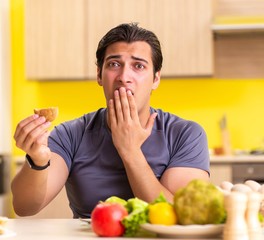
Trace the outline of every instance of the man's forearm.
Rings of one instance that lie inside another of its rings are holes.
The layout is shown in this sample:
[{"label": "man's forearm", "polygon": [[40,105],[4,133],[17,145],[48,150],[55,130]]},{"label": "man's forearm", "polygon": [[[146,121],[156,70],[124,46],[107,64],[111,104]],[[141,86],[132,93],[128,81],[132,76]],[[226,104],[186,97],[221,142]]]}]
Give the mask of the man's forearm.
[{"label": "man's forearm", "polygon": [[151,168],[147,162],[141,150],[140,150],[132,154],[126,154],[126,156],[122,158],[125,166],[127,175],[133,192],[135,196],[145,201],[150,202],[159,196],[160,193],[163,193],[166,198],[169,202],[173,202],[173,195],[167,188],[162,185],[156,177]]},{"label": "man's forearm", "polygon": [[39,212],[42,208],[45,201],[46,190],[47,188],[48,169],[42,170],[43,171],[38,171],[31,169],[26,162],[20,171],[13,180],[11,184],[11,189],[13,196],[13,204],[16,214],[22,216],[26,216],[33,215]]}]

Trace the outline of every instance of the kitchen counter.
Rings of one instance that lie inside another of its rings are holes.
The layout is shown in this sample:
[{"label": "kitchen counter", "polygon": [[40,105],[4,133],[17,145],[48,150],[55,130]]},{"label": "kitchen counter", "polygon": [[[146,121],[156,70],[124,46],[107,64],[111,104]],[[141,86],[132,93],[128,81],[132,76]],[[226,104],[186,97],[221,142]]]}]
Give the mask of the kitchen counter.
[{"label": "kitchen counter", "polygon": [[[40,240],[45,239],[56,240],[60,239],[67,240],[76,240],[74,239],[82,240],[86,240],[96,238],[98,238],[92,231],[88,223],[83,222],[77,219],[9,219],[6,226],[7,229],[10,230],[10,235],[7,239],[31,240],[36,239]],[[130,239],[141,240],[146,238],[124,238],[119,239]],[[100,237],[101,240],[108,240],[111,238]],[[15,236],[12,236],[12,233],[15,233]],[[0,235],[0,239],[4,236]],[[155,238],[160,240],[162,238]],[[192,240],[196,240],[193,237]],[[213,240],[218,240],[216,239],[210,239]]]},{"label": "kitchen counter", "polygon": [[213,163],[264,163],[264,155],[211,155],[210,158],[210,162]]},{"label": "kitchen counter", "polygon": [[264,155],[216,155],[210,155],[210,164],[211,180],[214,184],[219,185],[224,181],[228,181],[234,183],[242,183],[247,180],[254,180],[262,184],[264,183],[264,174],[263,176],[264,168]]}]

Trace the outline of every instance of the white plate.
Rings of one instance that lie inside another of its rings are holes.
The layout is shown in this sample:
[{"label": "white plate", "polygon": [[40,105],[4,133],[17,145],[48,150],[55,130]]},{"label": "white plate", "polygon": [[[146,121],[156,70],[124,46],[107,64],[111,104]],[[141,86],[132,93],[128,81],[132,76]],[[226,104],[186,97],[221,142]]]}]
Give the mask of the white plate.
[{"label": "white plate", "polygon": [[197,225],[174,225],[170,226],[151,224],[147,223],[141,225],[142,228],[156,234],[160,237],[169,238],[207,238],[221,236],[222,232],[223,232],[224,224],[219,224]]}]

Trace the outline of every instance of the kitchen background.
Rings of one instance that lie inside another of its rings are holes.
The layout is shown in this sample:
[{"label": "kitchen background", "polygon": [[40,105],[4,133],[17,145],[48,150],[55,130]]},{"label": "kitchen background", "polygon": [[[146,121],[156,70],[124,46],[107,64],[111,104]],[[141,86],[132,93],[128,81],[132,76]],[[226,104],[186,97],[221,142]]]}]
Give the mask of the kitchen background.
[{"label": "kitchen background", "polygon": [[[168,74],[163,76],[159,88],[153,92],[151,102],[153,107],[169,111],[184,118],[193,120],[201,124],[207,133],[209,148],[212,149],[223,146],[219,123],[222,118],[226,117],[232,150],[244,150],[249,151],[259,148],[264,149],[264,48],[264,1],[228,0],[213,1],[209,0],[164,0],[162,4],[178,4],[187,8],[200,2],[213,8],[207,13],[208,8],[193,8],[195,18],[202,17],[209,27],[205,32],[205,36],[199,35],[200,39],[194,37],[195,42],[206,42],[209,51],[202,52],[210,55],[211,62],[207,67],[207,72],[188,73],[174,74],[167,70]],[[4,45],[10,45],[10,77],[6,68],[1,76],[1,106],[0,111],[1,119],[0,124],[1,144],[7,144],[2,155],[10,156],[12,166],[10,174],[11,178],[15,172],[16,160],[25,154],[17,148],[12,138],[17,124],[20,120],[33,113],[33,108],[53,106],[59,106],[59,115],[53,125],[79,116],[105,106],[105,102],[102,89],[92,77],[72,77],[68,79],[64,77],[37,77],[37,73],[32,77],[27,69],[25,57],[27,53],[25,46],[29,46],[26,40],[26,33],[32,29],[26,29],[25,11],[26,5],[26,0],[9,0],[8,4],[9,11],[10,29],[5,31],[6,35],[10,30],[10,42]],[[245,75],[245,64],[239,65],[241,60],[228,62],[226,65],[221,62],[228,54],[230,50],[226,50],[224,43],[232,38],[240,45],[245,39],[246,43],[240,49],[242,53],[241,58],[246,58],[246,65],[253,66],[252,73],[247,71]],[[253,27],[245,32],[235,33],[236,29],[231,33],[221,33],[221,30],[213,30],[210,26],[215,23],[219,26],[224,25],[230,26],[234,23],[240,26],[250,23]],[[214,10],[220,2],[224,6],[228,3],[241,6],[240,15],[236,13],[226,16],[219,17],[216,13],[220,14],[220,10]],[[167,42],[170,46],[170,51],[174,50],[172,42],[179,36],[173,37],[178,34],[169,28],[169,34],[162,43],[165,48]],[[110,8],[107,7],[93,13],[103,24],[105,15]],[[57,7],[72,2],[59,0],[55,1],[49,0],[43,0],[46,7],[57,1]],[[113,4],[132,4],[129,0],[111,2],[100,0],[101,4],[111,4],[114,10]],[[184,54],[188,64],[192,64],[192,59],[197,56],[195,52],[188,52]],[[89,76],[95,76],[96,70],[95,65],[88,70],[93,73]],[[93,1],[77,1],[87,7]],[[174,59],[167,59],[163,66],[168,62],[172,65],[176,65]],[[90,56],[94,59],[95,49],[88,49]],[[255,30],[254,24],[262,26],[260,30]],[[94,25],[98,26],[98,22],[89,22],[89,26]],[[10,128],[5,125],[6,119],[10,121]],[[163,16],[161,12],[157,11],[155,17]],[[65,59],[61,57],[60,62],[63,67]],[[182,26],[181,31],[188,31],[187,27]],[[248,57],[242,54],[256,52]],[[41,0],[33,0],[27,2],[37,2],[41,4]],[[192,19],[187,13],[185,20]],[[244,9],[253,10],[247,14]],[[249,34],[253,39],[246,40]],[[34,45],[35,38],[29,42]],[[2,62],[9,59],[1,57]],[[227,66],[229,70],[225,71],[223,66]],[[33,25],[39,22],[29,21]],[[140,5],[142,1],[134,1]],[[10,104],[10,109],[4,108]],[[6,85],[4,81],[11,81]],[[45,47],[41,50],[46,53]],[[76,45],[76,51],[80,49]],[[169,51],[166,50],[167,58]],[[233,68],[235,73],[231,73]]]}]

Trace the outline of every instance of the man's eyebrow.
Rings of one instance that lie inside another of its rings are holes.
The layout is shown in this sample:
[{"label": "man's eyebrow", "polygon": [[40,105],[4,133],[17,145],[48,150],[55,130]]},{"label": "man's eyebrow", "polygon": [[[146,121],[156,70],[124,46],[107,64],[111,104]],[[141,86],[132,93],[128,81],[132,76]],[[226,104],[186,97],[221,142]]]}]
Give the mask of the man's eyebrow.
[{"label": "man's eyebrow", "polygon": [[[120,59],[121,57],[122,56],[118,54],[116,55],[110,55],[105,58],[106,62],[107,60],[116,59]],[[131,58],[134,60],[140,61],[144,62],[148,64],[148,61],[142,58],[133,56]]]},{"label": "man's eyebrow", "polygon": [[109,55],[111,56],[107,56],[105,60],[116,59],[121,58],[121,55]]},{"label": "man's eyebrow", "polygon": [[142,61],[146,63],[147,65],[148,63],[148,61],[142,58],[138,57],[132,56],[132,59],[139,61]]}]

